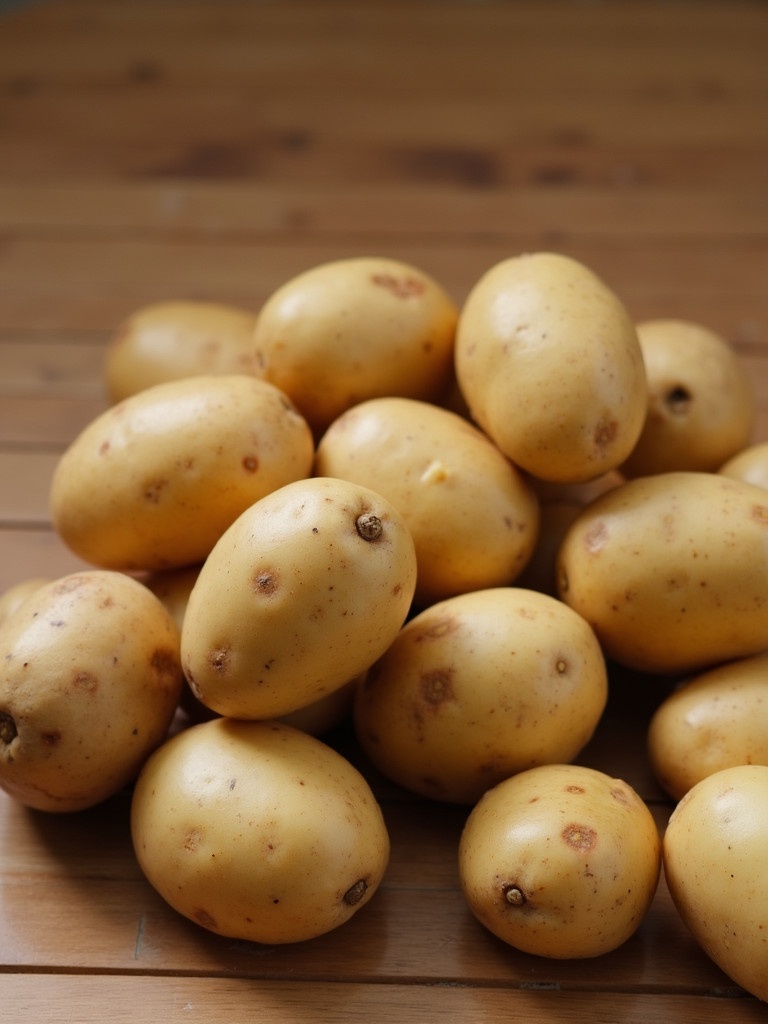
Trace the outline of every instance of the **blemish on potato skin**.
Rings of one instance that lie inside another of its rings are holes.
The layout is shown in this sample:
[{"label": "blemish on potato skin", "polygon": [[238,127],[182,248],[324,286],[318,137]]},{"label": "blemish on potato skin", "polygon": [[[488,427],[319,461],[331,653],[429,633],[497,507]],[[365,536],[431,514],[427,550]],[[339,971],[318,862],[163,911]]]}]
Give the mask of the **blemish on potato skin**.
[{"label": "blemish on potato skin", "polygon": [[261,569],[252,577],[252,588],[255,593],[261,596],[269,597],[276,593],[279,588],[279,575],[277,571],[272,569]]},{"label": "blemish on potato skin", "polygon": [[761,525],[768,525],[768,506],[762,505],[753,505],[751,509],[751,515],[753,519]]},{"label": "blemish on potato skin", "polygon": [[95,693],[98,689],[99,684],[97,678],[90,672],[80,670],[73,673],[72,682],[73,689],[77,692]]},{"label": "blemish on potato skin", "polygon": [[188,852],[195,852],[200,845],[204,836],[203,829],[195,827],[190,829],[185,836],[182,845],[184,850]]},{"label": "blemish on potato skin", "polygon": [[158,648],[152,654],[150,658],[150,665],[153,671],[162,676],[176,676],[179,671],[179,666],[177,657],[173,650],[162,648]]},{"label": "blemish on potato skin", "polygon": [[561,833],[561,837],[566,844],[573,849],[579,852],[586,852],[591,850],[595,847],[597,840],[597,833],[592,829],[586,826],[575,823],[571,823],[564,828]]},{"label": "blemish on potato skin", "polygon": [[594,554],[599,553],[604,547],[608,539],[608,530],[606,525],[603,521],[599,520],[587,530],[584,536],[584,545],[588,552]]},{"label": "blemish on potato skin", "polygon": [[215,919],[209,912],[202,908],[197,908],[192,913],[193,918],[202,926],[210,930],[217,930],[217,924]]},{"label": "blemish on potato skin", "polygon": [[62,737],[60,730],[55,729],[42,732],[40,736],[41,741],[45,747],[55,747],[60,741]]},{"label": "blemish on potato skin", "polygon": [[216,673],[223,673],[228,670],[231,656],[228,648],[219,648],[211,651],[208,659],[211,667]]},{"label": "blemish on potato skin", "polygon": [[413,276],[398,277],[392,274],[384,273],[371,274],[371,282],[375,285],[386,289],[397,298],[406,298],[423,295],[426,290],[425,282]]},{"label": "blemish on potato skin", "polygon": [[423,674],[421,678],[420,690],[423,700],[432,707],[437,708],[447,702],[455,699],[452,682],[452,671],[448,669],[439,669]]},{"label": "blemish on potato skin", "polygon": [[438,639],[454,631],[459,628],[459,624],[458,620],[452,617],[444,617],[425,628],[418,631],[413,638],[415,643],[420,643],[433,640]]},{"label": "blemish on potato skin", "polygon": [[146,501],[152,504],[158,504],[161,498],[163,492],[170,483],[166,478],[148,482],[144,487],[143,492],[143,496]]},{"label": "blemish on potato skin", "polygon": [[595,429],[593,437],[595,447],[601,452],[610,447],[615,440],[618,430],[618,423],[614,420],[607,420],[599,422]]},{"label": "blemish on potato skin", "polygon": [[248,455],[243,458],[241,463],[244,470],[248,473],[254,473],[258,471],[259,467],[259,461],[257,456],[253,455]]}]

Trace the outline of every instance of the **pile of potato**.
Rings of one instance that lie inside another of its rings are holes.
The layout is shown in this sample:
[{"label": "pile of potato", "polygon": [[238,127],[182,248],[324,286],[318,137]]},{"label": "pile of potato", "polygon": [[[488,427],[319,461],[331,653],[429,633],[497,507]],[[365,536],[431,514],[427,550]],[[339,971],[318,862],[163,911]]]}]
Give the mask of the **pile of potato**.
[{"label": "pile of potato", "polygon": [[[549,957],[594,957],[619,946],[637,929],[654,896],[662,867],[681,915],[709,954],[748,992],[768,1000],[768,947],[760,914],[768,895],[768,571],[768,446],[753,444],[756,396],[733,348],[705,326],[672,319],[635,324],[619,298],[588,267],[562,254],[543,252],[513,256],[486,271],[460,306],[424,271],[393,259],[360,257],[319,265],[283,284],[256,314],[210,303],[168,302],[139,310],[123,324],[106,351],[105,380],[111,404],[67,447],[51,479],[51,518],[62,541],[91,568],[54,581],[22,581],[0,598],[0,787],[30,807],[58,813],[92,806],[132,783],[132,833],[136,856],[148,879],[175,909],[215,933],[269,943],[305,940],[343,924],[373,896],[387,869],[390,837],[368,779],[321,737],[347,719],[370,763],[390,780],[428,799],[466,805],[467,819],[458,854],[463,893],[477,919],[514,947]],[[657,778],[677,804],[663,841],[647,806],[625,782],[574,764],[606,710],[609,663],[670,678],[670,691],[652,719],[647,748]],[[731,880],[713,895],[712,872]]]}]

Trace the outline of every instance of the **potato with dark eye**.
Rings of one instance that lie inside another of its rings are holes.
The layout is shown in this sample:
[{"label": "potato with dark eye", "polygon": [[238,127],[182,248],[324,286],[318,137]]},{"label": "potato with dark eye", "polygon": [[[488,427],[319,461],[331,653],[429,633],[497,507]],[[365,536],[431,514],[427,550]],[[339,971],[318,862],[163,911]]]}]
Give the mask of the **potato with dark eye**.
[{"label": "potato with dark eye", "polygon": [[750,380],[737,352],[722,336],[700,324],[677,319],[659,319],[637,324],[637,331],[643,353],[648,384],[648,406],[644,428],[633,451],[621,467],[624,477],[632,477],[677,470],[714,471],[749,443],[755,422],[756,402]]}]

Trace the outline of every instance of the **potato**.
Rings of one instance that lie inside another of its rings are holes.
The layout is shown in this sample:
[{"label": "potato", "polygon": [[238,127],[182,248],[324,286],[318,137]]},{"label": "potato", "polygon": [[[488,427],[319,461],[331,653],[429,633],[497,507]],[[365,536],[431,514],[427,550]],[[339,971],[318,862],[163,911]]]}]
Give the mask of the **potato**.
[{"label": "potato", "polygon": [[737,765],[713,773],[693,786],[672,811],[663,841],[663,863],[668,890],[683,921],[708,956],[738,985],[760,1000],[768,1001],[768,936],[766,932],[766,907],[768,903],[768,769],[766,765]]},{"label": "potato", "polygon": [[202,562],[221,534],[248,505],[288,482],[307,476],[311,471],[315,447],[309,427],[284,394],[270,383],[245,375],[188,378],[157,385],[122,401],[95,418],[70,444],[55,467],[49,496],[54,527],[66,545],[78,556],[94,566],[125,571],[171,569]]},{"label": "potato", "polygon": [[586,622],[560,601],[546,595],[511,587],[469,592],[435,604],[408,621],[381,659],[371,668],[355,696],[354,721],[360,745],[381,772],[409,790],[442,801],[473,804],[486,790],[508,776],[538,764],[572,760],[590,739],[604,709],[607,695],[607,674],[600,646]]},{"label": "potato", "polygon": [[472,912],[482,924],[503,941],[524,952],[551,958],[592,958],[618,948],[638,929],[655,895],[661,868],[661,840],[650,810],[628,784],[591,768],[571,765],[543,765],[511,777],[487,792],[469,814],[459,843],[459,869],[462,891]]},{"label": "potato", "polygon": [[117,572],[96,569],[67,575],[38,588],[0,627],[0,786],[20,802],[42,811],[74,812],[98,804],[131,782],[148,756],[165,738],[175,712],[182,684],[178,628],[159,600],[137,580]]},{"label": "potato", "polygon": [[189,598],[181,636],[182,661],[189,684],[200,701],[220,714],[253,719],[276,718],[316,701],[366,670],[387,648],[406,619],[415,588],[416,558],[413,540],[398,511],[378,493],[348,481],[318,477],[291,483],[250,506],[222,536],[204,563]]},{"label": "potato", "polygon": [[725,462],[719,469],[720,474],[768,489],[768,442],[759,442],[748,446],[738,452]]},{"label": "potato", "polygon": [[256,313],[221,303],[189,300],[154,302],[135,311],[122,322],[109,342],[104,359],[104,377],[109,400],[114,403],[157,384],[190,376],[218,374],[227,375],[257,372],[252,342]]},{"label": "potato", "polygon": [[768,636],[768,501],[763,489],[712,473],[681,471],[654,475],[622,483],[587,506],[567,530],[557,558],[558,594],[591,624],[609,658],[640,671],[673,675],[699,671],[717,663],[762,652]]},{"label": "potato", "polygon": [[545,481],[572,483],[590,480],[618,467],[627,458],[640,435],[645,416],[647,387],[643,359],[635,326],[620,300],[591,270],[578,261],[559,254],[541,252],[508,258],[490,268],[472,288],[459,314],[455,346],[456,377],[472,417],[515,464]]},{"label": "potato", "polygon": [[690,678],[669,694],[655,710],[648,727],[648,750],[651,766],[659,782],[670,795],[678,800],[697,782],[718,770],[738,764],[768,764],[768,654],[764,653],[723,664]]},{"label": "potato", "polygon": [[637,331],[645,363],[648,386],[648,402],[645,423],[637,443],[620,470],[626,478],[674,470],[713,471],[748,444],[751,438],[756,416],[756,402],[750,378],[736,351],[722,336],[698,323],[677,319],[656,319],[637,324]]},{"label": "potato", "polygon": [[445,391],[451,375],[457,306],[440,285],[421,270],[399,260],[380,257],[354,257],[316,265],[286,282],[265,301],[257,316],[254,343],[258,372],[281,388],[292,398],[317,434],[348,408],[368,398],[392,394],[434,401]]},{"label": "potato", "polygon": [[389,837],[380,808],[366,780],[350,762],[323,742],[285,724],[217,719],[188,728],[165,743],[146,763],[135,785],[131,809],[131,833],[137,859],[149,882],[176,911],[212,932],[232,938],[271,944],[291,943],[314,938],[344,924],[370,900],[383,878],[389,859]]},{"label": "potato", "polygon": [[376,489],[400,511],[415,541],[418,568],[415,603],[421,607],[466,591],[512,583],[530,558],[538,532],[538,501],[528,481],[479,429],[450,411],[420,400],[398,397],[384,397],[365,401],[343,413],[331,424],[316,447],[315,470],[316,474],[343,478]]}]

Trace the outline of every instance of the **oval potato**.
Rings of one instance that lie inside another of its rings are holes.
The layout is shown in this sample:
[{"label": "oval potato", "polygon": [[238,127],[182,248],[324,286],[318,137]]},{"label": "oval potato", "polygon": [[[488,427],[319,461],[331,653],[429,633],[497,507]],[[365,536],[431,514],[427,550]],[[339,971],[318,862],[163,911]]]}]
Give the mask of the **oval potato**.
[{"label": "oval potato", "polygon": [[645,417],[647,387],[643,359],[635,326],[620,300],[591,270],[578,261],[560,254],[541,252],[512,257],[492,266],[473,287],[460,311],[455,340],[455,374],[472,417],[514,463],[542,480],[573,483],[593,479],[618,467],[627,457],[640,435]]},{"label": "oval potato", "polygon": [[98,567],[128,571],[180,568],[202,562],[225,529],[250,504],[284,484],[310,474],[315,448],[309,427],[286,396],[271,384],[246,375],[193,377],[156,385],[128,398],[100,414],[74,439],[57,463],[49,491],[53,525],[65,544],[82,559]]},{"label": "oval potato", "polygon": [[344,478],[375,489],[400,511],[414,539],[418,568],[415,601],[421,607],[463,592],[512,583],[530,558],[538,533],[538,501],[529,482],[481,431],[456,414],[423,401],[394,396],[368,400],[346,411],[331,424],[316,447],[315,470],[316,474]]},{"label": "oval potato", "polygon": [[593,626],[607,656],[627,666],[652,673],[677,674],[698,671],[724,661],[756,654],[765,649],[768,635],[768,501],[764,490],[715,473],[680,472],[653,475],[625,482],[590,503],[567,530],[557,557],[558,594]]}]

